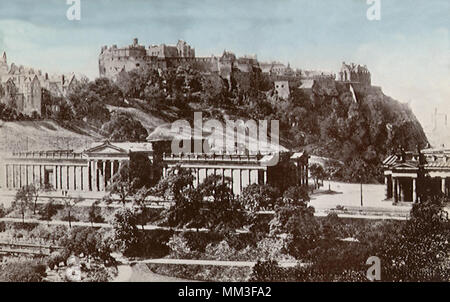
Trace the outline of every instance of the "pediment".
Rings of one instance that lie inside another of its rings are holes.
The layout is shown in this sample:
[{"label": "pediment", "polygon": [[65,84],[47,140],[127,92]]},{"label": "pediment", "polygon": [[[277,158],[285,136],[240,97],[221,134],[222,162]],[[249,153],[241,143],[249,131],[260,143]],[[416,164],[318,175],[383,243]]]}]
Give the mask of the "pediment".
[{"label": "pediment", "polygon": [[104,143],[104,144],[91,148],[85,151],[84,153],[88,153],[105,154],[125,154],[129,153],[125,150],[114,145],[110,143]]},{"label": "pediment", "polygon": [[407,163],[399,163],[395,165],[392,167],[395,169],[417,169],[417,166],[413,164]]}]

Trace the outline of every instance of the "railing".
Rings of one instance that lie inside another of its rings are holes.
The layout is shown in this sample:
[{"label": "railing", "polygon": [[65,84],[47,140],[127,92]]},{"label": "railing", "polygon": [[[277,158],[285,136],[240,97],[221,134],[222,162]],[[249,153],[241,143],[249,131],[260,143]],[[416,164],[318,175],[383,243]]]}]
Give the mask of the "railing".
[{"label": "railing", "polygon": [[76,153],[72,151],[74,150],[59,150],[57,151],[45,151],[23,152],[13,152],[12,155],[13,158],[41,158],[48,159],[46,158],[59,159],[82,159],[82,153]]},{"label": "railing", "polygon": [[163,160],[184,161],[209,161],[213,160],[213,161],[246,162],[257,162],[264,156],[259,154],[255,155],[241,155],[219,154],[200,154],[190,153],[188,154],[183,154],[175,155],[173,154],[169,155],[163,154]]},{"label": "railing", "polygon": [[37,245],[22,243],[0,242],[0,253],[5,254],[19,254],[42,255],[49,255],[53,252],[64,248],[57,246]]}]

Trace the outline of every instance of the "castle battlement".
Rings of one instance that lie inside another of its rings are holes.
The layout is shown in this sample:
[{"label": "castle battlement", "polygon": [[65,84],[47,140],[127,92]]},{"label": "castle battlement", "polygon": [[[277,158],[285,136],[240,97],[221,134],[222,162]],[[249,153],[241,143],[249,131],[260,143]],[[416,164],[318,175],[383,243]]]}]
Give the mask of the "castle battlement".
[{"label": "castle battlement", "polygon": [[344,63],[343,61],[339,75],[339,81],[348,82],[352,82],[359,83],[371,86],[371,74],[366,65],[361,65],[352,63],[348,64]]}]

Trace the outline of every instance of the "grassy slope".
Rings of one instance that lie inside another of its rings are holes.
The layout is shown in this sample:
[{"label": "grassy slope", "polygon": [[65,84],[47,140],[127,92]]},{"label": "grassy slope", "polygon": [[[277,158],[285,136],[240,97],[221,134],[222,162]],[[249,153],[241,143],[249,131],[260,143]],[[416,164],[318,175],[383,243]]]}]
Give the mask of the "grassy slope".
[{"label": "grassy slope", "polygon": [[101,136],[93,129],[85,125],[73,125],[71,130],[66,129],[54,121],[50,120],[45,120],[41,121],[4,122],[0,127],[0,152],[6,152],[42,150],[75,149],[83,148],[90,145],[95,140],[101,139]]}]

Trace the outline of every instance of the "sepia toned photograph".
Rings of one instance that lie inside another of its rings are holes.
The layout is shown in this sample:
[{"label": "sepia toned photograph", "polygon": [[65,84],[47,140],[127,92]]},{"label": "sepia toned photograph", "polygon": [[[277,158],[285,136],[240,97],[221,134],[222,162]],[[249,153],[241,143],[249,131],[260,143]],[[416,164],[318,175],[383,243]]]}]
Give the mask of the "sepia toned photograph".
[{"label": "sepia toned photograph", "polygon": [[194,297],[205,300],[227,297],[278,297],[277,284],[328,282],[450,282],[450,2],[446,0],[239,0],[122,0],[1,0],[0,5],[0,282],[70,282],[171,283],[172,297]]}]

